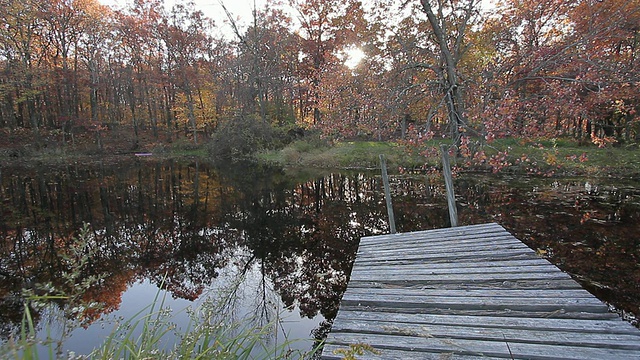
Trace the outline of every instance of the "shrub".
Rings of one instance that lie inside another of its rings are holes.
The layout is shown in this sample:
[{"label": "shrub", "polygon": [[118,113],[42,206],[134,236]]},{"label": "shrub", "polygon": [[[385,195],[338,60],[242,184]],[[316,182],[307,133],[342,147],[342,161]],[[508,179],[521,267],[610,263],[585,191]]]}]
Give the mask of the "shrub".
[{"label": "shrub", "polygon": [[249,157],[258,151],[266,149],[272,146],[274,139],[274,132],[270,125],[253,116],[240,116],[228,122],[220,129],[215,133],[208,147],[209,153],[215,158],[237,160]]}]

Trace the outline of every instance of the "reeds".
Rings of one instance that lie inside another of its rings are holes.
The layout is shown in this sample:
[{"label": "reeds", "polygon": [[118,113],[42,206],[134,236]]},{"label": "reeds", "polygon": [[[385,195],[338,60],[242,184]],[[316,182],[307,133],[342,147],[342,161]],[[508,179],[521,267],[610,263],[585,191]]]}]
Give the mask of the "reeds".
[{"label": "reeds", "polygon": [[273,322],[259,327],[252,319],[230,320],[222,320],[217,316],[211,317],[211,307],[204,311],[205,307],[211,306],[212,302],[205,300],[206,305],[189,310],[190,321],[186,329],[179,329],[172,320],[173,314],[172,310],[164,306],[164,300],[159,291],[151,304],[131,317],[115,324],[114,328],[104,341],[88,355],[77,355],[72,352],[63,355],[59,350],[61,344],[47,336],[43,339],[38,339],[36,330],[29,305],[25,305],[25,313],[19,332],[0,347],[0,357],[4,359],[22,359],[27,360],[52,359],[93,359],[97,360],[126,359],[233,359],[241,360],[258,359],[303,359],[312,358],[319,348],[303,352],[291,349],[292,339],[280,344],[275,344],[272,336],[277,327]]},{"label": "reeds", "polygon": [[[317,349],[304,353],[290,349],[292,340],[279,344],[272,344],[272,334],[277,324],[271,323],[261,326],[256,326],[252,319],[247,318],[240,320],[221,319],[217,316],[211,316],[212,310],[211,306],[217,306],[218,302],[206,300],[204,304],[195,309],[189,309],[190,321],[186,329],[179,329],[171,321],[171,310],[164,308],[164,300],[156,297],[152,305],[116,327],[103,344],[89,355],[90,359],[236,359],[299,359],[312,357]],[[176,339],[175,345],[171,346],[167,337],[173,332]],[[140,329],[140,333],[136,335],[136,329]]]},{"label": "reeds", "polygon": [[[73,330],[85,324],[82,319],[82,309],[95,309],[96,304],[84,304],[81,295],[93,285],[83,280],[80,274],[92,252],[84,251],[91,238],[86,225],[70,246],[75,256],[66,260],[75,266],[64,276],[66,284],[77,284],[67,293],[55,288],[50,284],[37,286],[38,292],[46,295],[35,295],[34,289],[23,291],[24,313],[19,329],[7,340],[0,344],[0,358],[20,360],[61,359],[212,359],[303,359],[313,357],[318,348],[303,352],[292,349],[293,340],[287,339],[283,342],[274,341],[281,317],[265,324],[261,320],[249,317],[237,318],[229,311],[238,284],[229,284],[230,289],[219,289],[202,300],[200,306],[183,309],[189,314],[189,323],[183,330],[173,321],[175,314],[165,303],[166,292],[162,291],[164,280],[151,303],[133,316],[113,322],[113,329],[103,341],[88,354],[78,355],[73,352],[63,353],[63,346]],[[62,322],[62,332],[54,339],[48,326],[45,335],[40,338],[35,315],[44,314],[57,315],[57,320]],[[91,277],[92,281],[99,282],[101,277]]]}]

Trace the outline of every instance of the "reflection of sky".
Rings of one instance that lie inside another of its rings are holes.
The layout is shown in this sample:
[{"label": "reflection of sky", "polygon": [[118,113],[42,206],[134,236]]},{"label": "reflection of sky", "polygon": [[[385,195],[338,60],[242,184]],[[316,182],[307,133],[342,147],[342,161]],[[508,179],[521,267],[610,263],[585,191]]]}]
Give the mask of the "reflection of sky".
[{"label": "reflection of sky", "polygon": [[[119,309],[92,324],[87,329],[79,328],[74,330],[64,346],[64,352],[72,351],[78,355],[86,355],[101,344],[116,329],[116,323],[140,317],[150,313],[150,307],[157,295],[156,312],[161,304],[173,311],[169,321],[177,326],[178,332],[183,333],[189,326],[190,318],[186,309],[199,307],[208,295],[215,296],[226,290],[220,287],[231,286],[239,274],[241,267],[231,266],[222,270],[215,284],[210,284],[199,299],[192,301],[179,298],[175,299],[166,291],[158,291],[158,287],[147,280],[133,284],[124,292]],[[264,309],[268,315],[268,319],[261,324],[278,321],[277,334],[272,334],[271,345],[275,346],[288,341],[292,342],[288,348],[304,352],[312,349],[314,342],[311,332],[325,319],[319,314],[312,319],[302,318],[297,307],[290,310],[284,309],[279,295],[274,292],[271,283],[267,278],[263,283],[259,263],[254,262],[236,288],[237,300],[234,308],[229,310],[235,319],[258,316]],[[163,338],[163,346],[170,348],[174,345],[173,332]],[[48,327],[54,339],[58,336],[60,325],[55,324]],[[47,336],[47,326],[43,326],[38,335],[42,340]],[[47,349],[41,349],[40,354],[41,358],[48,358]],[[131,338],[136,338],[141,334],[137,328]]]}]

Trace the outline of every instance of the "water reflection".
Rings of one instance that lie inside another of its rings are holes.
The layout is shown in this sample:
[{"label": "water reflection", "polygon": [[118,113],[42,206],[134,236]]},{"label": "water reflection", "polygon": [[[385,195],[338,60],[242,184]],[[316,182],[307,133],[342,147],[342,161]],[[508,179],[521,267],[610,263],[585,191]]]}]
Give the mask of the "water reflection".
[{"label": "water reflection", "polygon": [[[72,270],[72,258],[91,255],[75,280],[101,279],[82,295],[82,300],[102,303],[102,310],[83,313],[82,326],[121,307],[123,295],[140,284],[162,285],[174,298],[192,301],[210,293],[213,285],[229,281],[229,268],[237,270],[231,278],[259,274],[253,310],[264,319],[274,316],[267,304],[293,309],[303,318],[316,318],[315,336],[322,337],[329,325],[318,321],[333,319],[348,279],[360,237],[388,231],[380,178],[376,174],[350,173],[297,177],[282,170],[248,163],[221,168],[197,162],[155,161],[144,159],[127,163],[68,166],[54,169],[5,169],[0,187],[0,237],[0,327],[4,338],[19,326],[23,313],[23,288],[37,288],[35,284],[52,283],[56,288],[71,291],[73,286],[60,275]],[[461,224],[499,222],[534,249],[575,276],[616,307],[636,314],[640,313],[640,245],[637,235],[640,229],[640,186],[636,183],[607,183],[600,180],[568,179],[501,178],[477,175],[460,176],[455,182]],[[403,232],[449,226],[443,182],[437,177],[394,177],[391,184],[398,231]],[[77,249],[72,240],[84,223],[91,223],[90,247]],[[72,307],[68,300],[57,300],[59,308]],[[270,299],[271,289],[278,299]],[[35,313],[37,321],[44,314]],[[294,334],[303,338],[310,334]]]},{"label": "water reflection", "polygon": [[[344,291],[359,237],[379,231],[381,212],[374,204],[379,204],[376,178],[360,175],[331,175],[310,180],[294,181],[281,170],[250,164],[236,164],[232,167],[218,168],[199,163],[155,162],[139,161],[126,164],[91,166],[70,166],[51,170],[12,169],[2,182],[2,261],[0,265],[0,283],[2,335],[6,336],[18,327],[23,315],[23,288],[37,288],[36,284],[52,283],[54,288],[71,293],[74,285],[92,279],[99,279],[97,286],[91,286],[82,296],[83,301],[101,303],[102,311],[84,311],[82,326],[87,326],[101,315],[119,309],[124,291],[143,280],[167,289],[174,298],[196,300],[230,268],[239,268],[238,277],[245,276],[258,265],[262,286],[255,309],[263,318],[267,318],[267,287],[274,287],[285,307],[298,309],[301,317],[314,318],[319,314],[328,320],[335,316],[340,294]],[[75,248],[73,239],[85,222],[91,224],[87,248]],[[60,275],[71,272],[80,255],[90,258],[71,283]],[[66,299],[57,299],[59,309],[74,308]],[[36,321],[41,315],[34,308]]]}]

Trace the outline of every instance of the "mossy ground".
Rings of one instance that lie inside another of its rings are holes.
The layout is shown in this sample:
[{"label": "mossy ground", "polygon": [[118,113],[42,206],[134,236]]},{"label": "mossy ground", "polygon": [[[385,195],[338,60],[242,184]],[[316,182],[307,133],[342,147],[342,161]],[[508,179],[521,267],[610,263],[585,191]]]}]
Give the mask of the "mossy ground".
[{"label": "mossy ground", "polygon": [[[459,157],[453,160],[453,165],[462,171],[503,171],[529,173],[535,175],[586,175],[636,177],[640,176],[640,151],[637,145],[622,145],[602,148],[589,144],[581,144],[569,139],[547,139],[536,141],[527,141],[516,139],[500,139],[489,144],[473,143],[469,145],[472,155],[483,151],[485,159]],[[450,145],[449,140],[432,140],[418,146],[395,142],[350,141],[331,144],[314,140],[298,140],[283,149],[257,154],[260,160],[288,167],[345,168],[379,168],[379,154],[385,155],[389,169],[412,169],[440,167],[440,154],[438,150],[440,144]],[[497,163],[496,158],[501,160],[502,164]]]},{"label": "mossy ground", "polygon": [[[604,148],[588,143],[581,143],[570,138],[550,139],[532,139],[505,138],[488,143],[474,139],[467,144],[471,154],[483,154],[483,157],[454,158],[451,163],[460,171],[506,171],[548,176],[561,174],[574,175],[614,176],[635,178],[640,176],[640,150],[638,144],[618,144]],[[58,132],[40,132],[40,142],[35,142],[32,131],[0,131],[0,165],[19,164],[33,166],[63,164],[93,161],[117,161],[120,156],[132,156],[136,153],[151,153],[156,158],[196,158],[209,159],[211,138],[200,137],[197,144],[183,133],[177,133],[169,138],[166,133],[154,134],[148,129],[141,131],[135,139],[130,129],[120,128],[104,133],[99,147],[97,135],[84,134],[63,140]],[[326,169],[376,169],[380,166],[379,155],[385,155],[389,171],[439,168],[441,163],[439,149],[440,144],[450,145],[450,139],[435,139],[418,144],[399,141],[350,141],[330,142],[315,136],[308,136],[291,143],[283,148],[257,153],[256,157],[260,161],[287,167]]]}]

